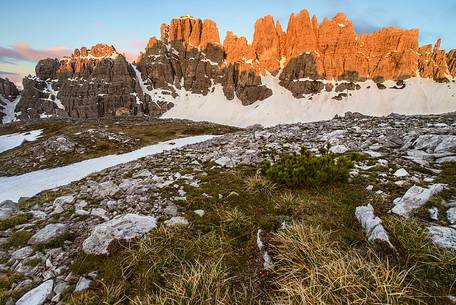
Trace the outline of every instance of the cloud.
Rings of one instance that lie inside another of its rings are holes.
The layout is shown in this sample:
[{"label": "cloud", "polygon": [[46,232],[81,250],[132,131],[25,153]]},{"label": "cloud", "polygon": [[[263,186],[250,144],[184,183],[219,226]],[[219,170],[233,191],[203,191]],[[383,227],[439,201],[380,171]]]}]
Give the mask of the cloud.
[{"label": "cloud", "polygon": [[13,63],[19,61],[29,61],[34,62],[44,58],[52,58],[61,57],[70,54],[71,52],[70,50],[64,47],[56,47],[41,49],[35,49],[30,46],[26,43],[22,42],[14,43],[10,48],[0,47],[0,62],[7,63]]},{"label": "cloud", "polygon": [[23,75],[21,75],[18,73],[11,72],[5,71],[0,70],[0,77],[2,78],[6,78],[13,82],[18,88],[22,88],[22,81]]},{"label": "cloud", "polygon": [[147,43],[147,41],[139,39],[133,39],[135,40],[130,40],[128,43],[128,45],[134,48],[140,49],[144,49],[146,47]]},{"label": "cloud", "polygon": [[17,73],[5,71],[1,71],[0,69],[0,75],[7,76],[18,76],[19,74]]}]

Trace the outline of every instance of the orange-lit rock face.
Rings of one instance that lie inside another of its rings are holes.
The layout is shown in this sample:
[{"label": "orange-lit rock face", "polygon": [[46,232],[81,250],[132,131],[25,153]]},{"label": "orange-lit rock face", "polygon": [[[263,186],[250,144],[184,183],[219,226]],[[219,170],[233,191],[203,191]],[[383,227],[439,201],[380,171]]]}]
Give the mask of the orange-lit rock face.
[{"label": "orange-lit rock face", "polygon": [[445,78],[451,76],[451,72],[449,70],[447,59],[447,55],[444,50],[440,50],[441,40],[440,38],[436,43],[433,50],[432,45],[427,45],[419,48],[419,71],[421,76],[427,78],[432,78],[440,80]]},{"label": "orange-lit rock face", "polygon": [[165,24],[162,24],[161,29],[161,41],[165,42],[180,41],[189,45],[187,46],[205,49],[209,43],[219,45],[220,43],[219,33],[216,24],[212,20],[208,20],[195,19],[189,16],[185,16],[178,19],[173,19],[169,26]]},{"label": "orange-lit rock face", "polygon": [[252,46],[256,53],[261,69],[272,72],[280,70],[280,62],[283,45],[285,33],[283,31],[279,23],[275,24],[272,16],[267,16],[256,21],[253,42]]},{"label": "orange-lit rock face", "polygon": [[85,46],[80,49],[75,49],[73,53],[70,57],[65,57],[61,63],[57,71],[58,74],[72,75],[73,74],[80,74],[83,70],[88,69],[93,69],[97,65],[99,61],[105,58],[109,58],[116,54],[117,54],[115,49],[113,46],[104,44],[98,44],[88,49]]},{"label": "orange-lit rock face", "polygon": [[224,41],[223,46],[225,52],[226,60],[227,64],[239,63],[241,71],[250,70],[256,70],[258,65],[256,58],[256,53],[253,47],[249,45],[245,37],[238,37],[231,32],[228,32]]},{"label": "orange-lit rock face", "polygon": [[418,30],[400,30],[393,27],[389,27],[368,35],[363,35],[359,37],[361,50],[368,60],[368,73],[367,77],[374,79],[380,77],[387,79],[398,79],[408,77],[417,76],[418,64]]},{"label": "orange-lit rock face", "polygon": [[448,69],[450,74],[453,78],[456,77],[456,49],[452,49],[447,55],[447,61]]}]

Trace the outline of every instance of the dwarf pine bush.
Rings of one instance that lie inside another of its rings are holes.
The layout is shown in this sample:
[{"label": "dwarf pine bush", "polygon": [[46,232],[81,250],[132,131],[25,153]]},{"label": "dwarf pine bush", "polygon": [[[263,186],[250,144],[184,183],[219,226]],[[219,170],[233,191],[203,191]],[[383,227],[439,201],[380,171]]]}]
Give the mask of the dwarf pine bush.
[{"label": "dwarf pine bush", "polygon": [[321,156],[314,156],[304,147],[299,154],[287,154],[282,156],[273,164],[269,161],[265,161],[260,164],[260,169],[263,174],[275,183],[285,185],[289,187],[317,187],[335,183],[346,182],[349,176],[350,169],[354,166],[352,161],[348,158],[343,156],[338,156],[329,152],[327,148],[320,148]]}]

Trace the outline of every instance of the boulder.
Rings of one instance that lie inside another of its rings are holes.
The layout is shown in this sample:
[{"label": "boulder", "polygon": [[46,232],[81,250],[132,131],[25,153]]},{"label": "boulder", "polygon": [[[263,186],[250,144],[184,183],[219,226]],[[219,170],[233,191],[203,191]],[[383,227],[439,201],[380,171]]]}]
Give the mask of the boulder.
[{"label": "boulder", "polygon": [[401,197],[391,211],[395,214],[405,217],[411,216],[412,212],[424,205],[433,195],[435,195],[445,189],[446,185],[442,184],[434,184],[428,188],[424,188],[416,185],[412,187],[406,192],[402,198]]},{"label": "boulder", "polygon": [[68,224],[57,223],[55,224],[49,224],[47,225],[42,229],[37,232],[29,239],[28,243],[31,245],[35,245],[46,244],[50,242],[56,238],[61,236],[67,232],[68,232]]},{"label": "boulder", "polygon": [[382,220],[374,214],[374,210],[371,204],[366,205],[368,206],[361,206],[357,207],[355,211],[355,215],[357,219],[361,225],[367,236],[369,242],[379,241],[384,242],[393,248],[389,238],[388,234],[382,224]]},{"label": "boulder", "polygon": [[42,284],[23,295],[15,304],[18,305],[41,305],[45,303],[50,297],[52,293],[53,289],[54,282],[52,279],[44,282]]},{"label": "boulder", "polygon": [[125,241],[130,241],[138,238],[157,227],[157,221],[155,217],[132,214],[127,214],[125,215],[118,216],[107,222],[95,226],[90,235],[83,243],[83,251],[88,254],[97,255],[108,255],[111,251],[110,246],[116,241],[120,242]]},{"label": "boulder", "polygon": [[10,200],[7,200],[0,203],[0,221],[8,218],[13,214],[18,211],[17,203],[14,202]]}]

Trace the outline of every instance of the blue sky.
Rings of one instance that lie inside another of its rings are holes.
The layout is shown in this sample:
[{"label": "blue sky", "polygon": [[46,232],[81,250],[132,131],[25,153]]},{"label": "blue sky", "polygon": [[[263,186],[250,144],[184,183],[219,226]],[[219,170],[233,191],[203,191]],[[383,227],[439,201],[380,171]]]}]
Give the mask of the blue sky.
[{"label": "blue sky", "polygon": [[370,32],[382,27],[392,25],[402,28],[420,28],[420,44],[434,43],[438,37],[444,38],[442,47],[448,50],[456,47],[456,0],[427,1],[423,0],[384,0],[380,1],[352,0],[235,0],[228,1],[212,0],[176,0],[172,1],[144,0],[80,0],[74,1],[52,0],[14,0],[1,3],[0,30],[0,76],[18,80],[25,74],[33,73],[36,62],[40,57],[68,55],[73,49],[101,42],[114,45],[118,50],[125,51],[129,56],[134,56],[145,47],[147,40],[152,36],[158,36],[161,23],[182,15],[213,19],[217,22],[222,41],[228,29],[251,40],[255,20],[269,14],[280,20],[285,29],[290,13],[296,13],[305,8],[320,21],[325,17],[331,18],[338,12],[342,11],[352,20],[358,33]]}]

